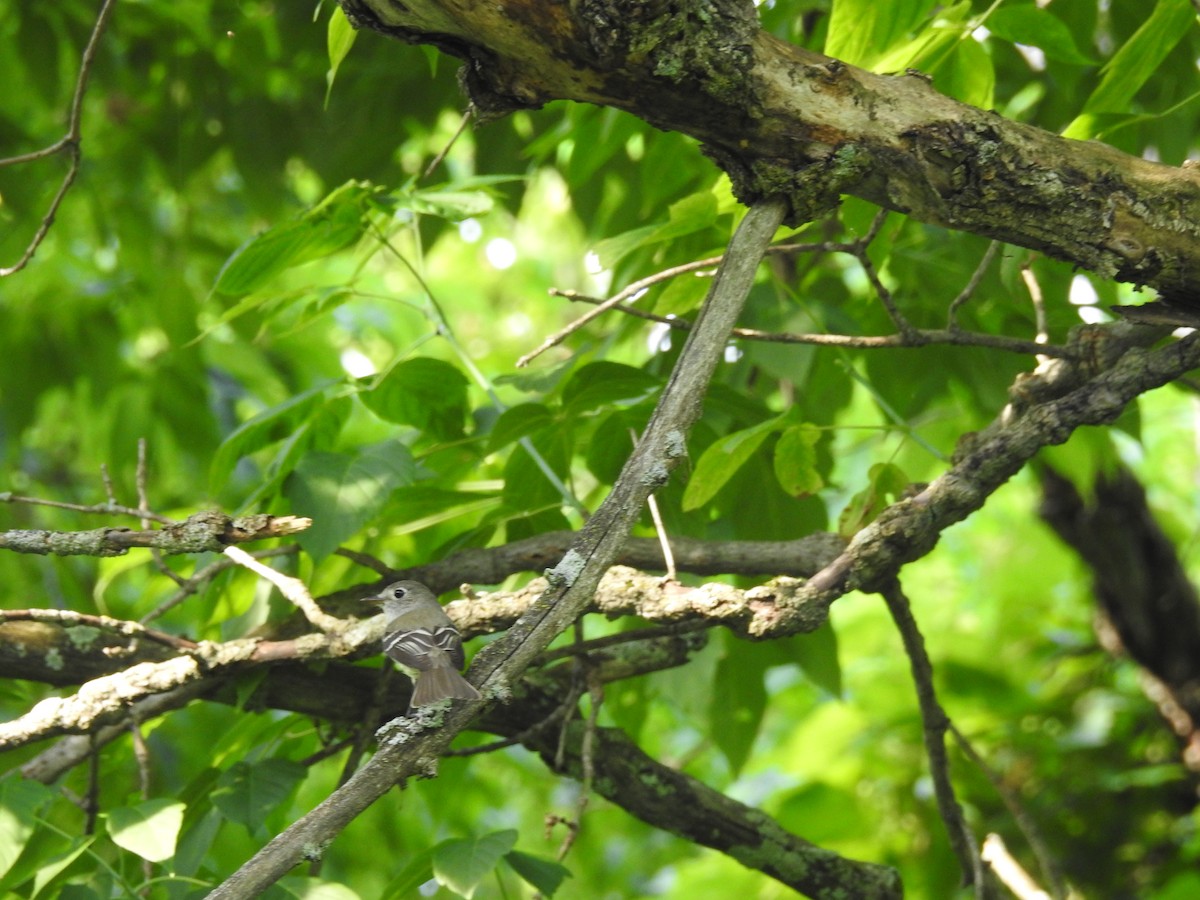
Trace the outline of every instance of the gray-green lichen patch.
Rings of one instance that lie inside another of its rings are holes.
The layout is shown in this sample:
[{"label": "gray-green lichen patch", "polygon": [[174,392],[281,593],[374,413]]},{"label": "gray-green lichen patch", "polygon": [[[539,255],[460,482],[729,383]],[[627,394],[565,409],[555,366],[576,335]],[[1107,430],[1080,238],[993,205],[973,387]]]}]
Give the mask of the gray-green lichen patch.
[{"label": "gray-green lichen patch", "polygon": [[44,659],[46,667],[52,670],[61,671],[64,667],[64,661],[61,652],[56,648],[52,648],[46,652]]},{"label": "gray-green lichen patch", "polygon": [[568,586],[574,583],[585,566],[586,560],[576,551],[571,548],[554,568],[546,570],[545,574],[548,581],[553,585],[560,586],[564,585]]},{"label": "gray-green lichen patch", "polygon": [[74,647],[81,651],[88,651],[101,635],[101,631],[93,626],[78,625],[65,629],[67,638]]}]

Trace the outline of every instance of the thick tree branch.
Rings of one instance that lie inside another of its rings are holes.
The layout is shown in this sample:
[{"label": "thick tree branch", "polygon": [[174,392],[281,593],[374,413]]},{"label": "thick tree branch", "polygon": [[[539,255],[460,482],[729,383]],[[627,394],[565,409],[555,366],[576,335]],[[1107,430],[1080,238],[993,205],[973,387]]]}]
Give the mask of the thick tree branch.
[{"label": "thick tree branch", "polygon": [[1200,293],[1200,171],[1152,163],[1094,142],[1075,141],[960,103],[938,93],[921,74],[878,75],[786,43],[760,29],[750,0],[701,1],[619,6],[597,2],[562,3],[551,0],[506,0],[482,6],[467,0],[341,0],[351,21],[404,41],[430,44],[465,60],[462,81],[483,119],[563,98],[624,109],[658,127],[693,135],[730,176],[742,201],[786,193],[802,213],[813,199],[814,179],[849,179],[825,194],[850,193],[919,220],[1024,246],[1119,280],[1152,285],[1177,300]]},{"label": "thick tree branch", "polygon": [[[732,799],[684,773],[655,761],[617,728],[599,728],[595,734],[593,789],[641,820],[697,844],[721,851],[751,869],[761,871],[791,888],[817,900],[845,897],[898,898],[903,894],[899,875],[893,868],[851,860],[796,836],[763,812]],[[581,779],[583,771],[581,752],[585,723],[576,720],[567,727],[562,767],[556,766],[560,732],[535,731],[524,743],[539,753],[547,766]],[[518,727],[526,721],[522,717],[513,723]]]},{"label": "thick tree branch", "polygon": [[930,552],[944,529],[974,512],[1043,446],[1064,443],[1080,425],[1109,424],[1140,394],[1168,383],[1200,364],[1200,335],[1193,335],[1150,352],[1135,346],[1121,354],[1123,349],[1155,335],[1143,326],[1126,325],[1102,330],[1079,329],[1075,338],[1083,343],[1099,336],[1102,340],[1090,349],[1093,356],[1119,355],[1115,363],[1096,362],[1104,371],[1088,379],[1091,368],[1066,365],[1061,359],[1044,363],[1037,374],[1019,380],[1012,390],[1013,402],[987,429],[961,439],[952,468],[914,496],[894,504],[856,535],[844,553],[790,596],[781,597],[777,612],[790,622],[775,627],[805,631],[825,616],[828,604],[852,590],[877,591],[906,564]]},{"label": "thick tree branch", "polygon": [[84,555],[106,557],[125,555],[131,548],[151,548],[167,553],[221,552],[231,544],[291,535],[310,527],[311,519],[292,516],[253,515],[233,517],[214,511],[207,511],[192,515],[182,522],[167,525],[160,529],[144,531],[108,527],[79,532],[61,532],[42,530],[13,530],[0,533],[0,548],[18,552],[43,555]]}]

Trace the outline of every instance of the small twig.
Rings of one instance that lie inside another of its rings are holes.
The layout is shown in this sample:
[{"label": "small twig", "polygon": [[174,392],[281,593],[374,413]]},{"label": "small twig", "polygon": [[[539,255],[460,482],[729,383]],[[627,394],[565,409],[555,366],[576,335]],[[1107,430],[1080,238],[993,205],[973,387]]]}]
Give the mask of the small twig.
[{"label": "small twig", "polygon": [[[198,593],[204,585],[222,572],[238,564],[231,559],[218,559],[179,583],[179,590],[138,620],[142,625],[160,617],[188,598]],[[285,546],[255,551],[250,555],[259,560],[286,555],[294,555],[300,551],[296,545]]]},{"label": "small twig", "polygon": [[[666,570],[664,578],[668,581],[676,581],[676,571],[674,559],[670,544],[666,531],[656,500],[655,495],[652,493],[647,496],[647,503],[660,545],[663,554]],[[639,438],[634,429],[630,428],[629,432],[635,449]]]},{"label": "small twig", "polygon": [[443,148],[434,158],[427,167],[423,173],[422,178],[428,178],[441,163],[462,134],[473,116],[473,106],[468,106],[467,110],[464,112],[460,123],[454,134]]},{"label": "small twig", "polygon": [[900,311],[889,289],[884,285],[867,253],[866,248],[862,246],[854,255],[858,260],[884,308],[901,336],[907,337],[911,340],[917,330],[904,316]]},{"label": "small twig", "polygon": [[99,810],[99,772],[100,758],[99,745],[93,738],[90,742],[89,753],[88,786],[87,793],[83,801],[83,807],[85,814],[84,835],[95,835],[96,820]]},{"label": "small twig", "polygon": [[103,504],[86,505],[15,495],[10,492],[0,492],[0,503],[19,503],[63,509],[87,514],[124,515],[136,517],[140,519],[149,519],[159,524],[166,525],[177,524],[174,520],[147,510],[129,507],[111,502]]},{"label": "small twig", "polygon": [[[136,486],[138,500],[138,509],[143,512],[141,519],[142,528],[148,530],[151,524],[149,516],[148,487],[147,443],[144,437],[138,439],[137,450]],[[164,561],[160,550],[154,547],[151,551],[151,557],[156,569],[162,574],[177,584],[182,585],[186,579],[181,575],[173,571]]]},{"label": "small twig", "polygon": [[599,712],[604,696],[603,685],[588,672],[588,687],[590,698],[590,709],[581,743],[580,755],[582,774],[582,781],[573,819],[567,823],[568,828],[556,857],[560,863],[566,857],[581,831],[583,817],[590,799],[595,773],[594,746]]},{"label": "small twig", "polygon": [[937,698],[933,682],[932,664],[925,650],[923,637],[912,614],[909,602],[898,581],[893,579],[880,592],[899,631],[910,663],[923,724],[924,739],[940,814],[946,826],[951,846],[959,860],[966,883],[974,885],[977,899],[986,896],[982,863],[976,850],[976,842],[955,795],[950,778],[944,737],[950,721]]},{"label": "small twig", "polygon": [[1001,245],[999,241],[992,240],[988,246],[980,261],[967,283],[959,294],[951,303],[948,309],[946,330],[952,332],[958,332],[957,315],[958,309],[973,296]]},{"label": "small twig", "polygon": [[[964,346],[980,346],[1016,353],[1070,358],[1073,354],[1069,348],[1055,345],[1040,345],[1031,341],[989,334],[964,331],[958,328],[942,330],[913,328],[909,333],[878,336],[862,336],[827,334],[804,334],[769,332],[738,327],[731,330],[732,337],[768,342],[845,347],[855,349],[879,349],[920,347],[932,344],[944,344]],[[617,306],[621,313],[663,324],[681,331],[691,330],[692,324],[687,320],[650,313],[630,306]],[[552,289],[550,294],[571,300],[593,304],[605,303],[601,299],[566,290]]]},{"label": "small twig", "polygon": [[87,626],[126,637],[143,638],[169,647],[179,652],[195,648],[198,644],[188,639],[147,628],[136,622],[104,616],[82,613],[70,610],[48,609],[18,609],[16,610],[0,610],[0,621],[31,621],[56,624],[64,626]]},{"label": "small twig", "polygon": [[1035,821],[1021,803],[1016,794],[1008,788],[1000,774],[995,771],[975,748],[971,741],[951,721],[949,729],[959,747],[967,758],[983,772],[999,795],[1037,860],[1043,877],[1049,882],[1053,896],[1058,899],[1067,896],[1064,879],[1060,867],[1050,851]]},{"label": "small twig", "polygon": [[578,644],[574,644],[546,651],[537,657],[535,665],[546,665],[556,660],[569,657],[589,654],[597,650],[635,642],[675,636],[687,633],[706,630],[714,627],[712,622],[701,619],[693,621],[654,626],[591,639]]},{"label": "small twig", "polygon": [[110,505],[116,505],[117,503],[113,482],[108,467],[106,463],[101,463],[100,468],[102,480],[108,500]]},{"label": "small twig", "polygon": [[66,134],[52,145],[37,151],[0,160],[0,167],[34,161],[51,156],[65,149],[68,153],[70,161],[68,170],[58,190],[31,241],[18,261],[12,266],[0,269],[0,278],[15,274],[27,265],[46,236],[56,217],[59,207],[75,180],[81,166],[81,128],[83,99],[100,37],[116,4],[114,0],[104,1],[82,56],[79,73],[71,103]]},{"label": "small twig", "polygon": [[375,557],[368,554],[346,548],[339,548],[333,551],[335,555],[341,556],[384,577],[389,576],[394,569]]},{"label": "small twig", "polygon": [[1016,859],[1011,856],[999,835],[993,833],[986,837],[982,851],[982,859],[989,864],[1000,880],[1019,900],[1049,900],[1050,895],[1038,886]]},{"label": "small twig", "polygon": [[1036,330],[1036,341],[1039,345],[1048,343],[1048,328],[1043,294],[1036,276],[1032,271],[1030,261],[1021,266],[1021,277],[1030,295],[1035,314]]},{"label": "small twig", "polygon": [[550,727],[562,716],[568,716],[579,700],[580,693],[572,688],[562,702],[546,717],[513,736],[473,747],[459,748],[448,750],[443,755],[449,757],[466,757],[494,752],[512,746],[524,744],[540,731]]},{"label": "small twig", "polygon": [[[140,795],[143,801],[150,799],[151,780],[150,775],[150,754],[139,722],[134,718],[130,723],[130,731],[133,747],[133,751],[138,770]],[[153,864],[148,860],[142,859],[142,867],[144,879],[148,882],[153,876]],[[148,888],[143,888],[141,896],[148,896]]]},{"label": "small twig", "polygon": [[250,554],[236,546],[230,546],[223,549],[224,554],[238,564],[257,574],[277,587],[282,595],[300,610],[311,624],[324,632],[336,631],[343,626],[340,620],[326,613],[316,604],[304,583],[298,579],[286,575],[260,563]]},{"label": "small twig", "polygon": [[[709,269],[715,270],[724,260],[724,254],[669,267],[633,282],[606,300],[596,300],[598,307],[575,320],[546,339],[534,350],[518,359],[516,363],[517,367],[524,367],[535,358],[560,343],[573,333],[608,310],[618,306],[627,299],[637,299],[644,291],[657,284],[682,275]],[[874,239],[886,216],[886,212],[881,212],[873,221],[867,235],[853,242],[824,242],[781,244],[772,245],[765,250],[764,254],[777,254],[803,252],[845,252],[857,255],[867,243]],[[549,292],[552,296],[569,296],[573,299],[585,299],[572,292],[552,288]]]}]

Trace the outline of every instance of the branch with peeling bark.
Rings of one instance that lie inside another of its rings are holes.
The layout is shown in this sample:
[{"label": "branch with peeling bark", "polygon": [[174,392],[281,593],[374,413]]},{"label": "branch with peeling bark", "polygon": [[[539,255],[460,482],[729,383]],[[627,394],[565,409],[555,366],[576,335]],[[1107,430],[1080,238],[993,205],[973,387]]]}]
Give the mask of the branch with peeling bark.
[{"label": "branch with peeling bark", "polygon": [[783,194],[802,215],[828,180],[840,190],[923,221],[1033,249],[1117,280],[1148,285],[1180,302],[1200,293],[1200,170],[1152,163],[1095,142],[1074,141],[958,102],[938,93],[920,73],[875,74],[785,42],[760,29],[754,7],[748,0],[635,5],[629,15],[613,15],[609,4],[516,0],[481,5],[465,0],[341,0],[351,22],[403,41],[430,44],[465,61],[461,79],[483,120],[562,98],[623,109],[660,128],[692,135],[731,178],[742,202]]}]

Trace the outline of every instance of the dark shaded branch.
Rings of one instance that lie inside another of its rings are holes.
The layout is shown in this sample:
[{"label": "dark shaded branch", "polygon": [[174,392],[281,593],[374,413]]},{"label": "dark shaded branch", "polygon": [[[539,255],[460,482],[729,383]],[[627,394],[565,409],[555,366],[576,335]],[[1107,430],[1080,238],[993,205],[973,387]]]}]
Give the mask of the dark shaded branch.
[{"label": "dark shaded branch", "polygon": [[932,664],[925,649],[924,639],[912,614],[910,603],[897,580],[882,588],[881,594],[901,636],[912,673],[922,720],[924,741],[939,811],[952,848],[959,861],[965,883],[976,885],[976,896],[983,897],[983,871],[976,842],[954,793],[945,746],[945,736],[950,722],[937,697],[933,679]]},{"label": "dark shaded branch", "polygon": [[[617,728],[599,728],[593,733],[592,784],[595,791],[643,821],[692,842],[718,851],[813,898],[859,897],[896,898],[903,896],[899,874],[892,868],[851,860],[792,834],[761,811],[732,799],[689,776],[654,760]],[[576,720],[567,725],[565,743],[559,744],[560,729],[527,729],[525,745],[539,753],[547,766],[582,781],[584,774],[583,746],[586,723]],[[522,702],[514,705],[507,717],[509,728],[518,732],[535,724],[547,701],[522,691]],[[561,752],[562,765],[555,763]]]},{"label": "dark shaded branch", "polygon": [[1071,482],[1045,466],[1041,471],[1043,494],[1040,515],[1085,561],[1093,572],[1093,588],[1098,603],[1116,632],[1125,651],[1160,682],[1164,696],[1155,701],[1185,745],[1184,759],[1195,772],[1200,766],[1200,599],[1178,556],[1174,543],[1163,531],[1149,508],[1143,487],[1127,468],[1096,479],[1093,498],[1086,503]]}]

